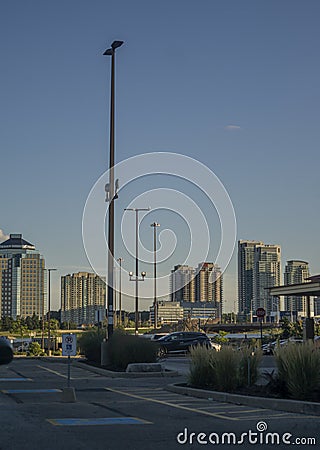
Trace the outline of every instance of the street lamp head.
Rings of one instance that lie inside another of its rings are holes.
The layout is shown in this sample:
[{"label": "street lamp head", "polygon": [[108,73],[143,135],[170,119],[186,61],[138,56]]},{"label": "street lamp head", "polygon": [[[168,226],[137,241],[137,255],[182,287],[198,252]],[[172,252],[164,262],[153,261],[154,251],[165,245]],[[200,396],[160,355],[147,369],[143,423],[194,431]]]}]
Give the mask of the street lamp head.
[{"label": "street lamp head", "polygon": [[113,50],[110,48],[106,50],[103,54],[104,56],[109,55],[107,56],[112,56],[113,54]]},{"label": "street lamp head", "polygon": [[119,48],[123,43],[123,41],[115,41],[111,44],[111,48],[109,48],[102,54],[105,56],[112,56],[117,48]]},{"label": "street lamp head", "polygon": [[153,223],[149,226],[154,227],[160,227],[160,224],[156,222]]},{"label": "street lamp head", "polygon": [[123,45],[124,41],[119,41],[115,40],[111,45],[111,46],[114,51],[117,47],[118,48]]},{"label": "street lamp head", "polygon": [[145,270],[144,272],[143,270],[141,273],[142,278],[145,278],[146,274]]},{"label": "street lamp head", "polygon": [[131,277],[133,276],[133,272],[131,270],[129,273],[130,278]]}]

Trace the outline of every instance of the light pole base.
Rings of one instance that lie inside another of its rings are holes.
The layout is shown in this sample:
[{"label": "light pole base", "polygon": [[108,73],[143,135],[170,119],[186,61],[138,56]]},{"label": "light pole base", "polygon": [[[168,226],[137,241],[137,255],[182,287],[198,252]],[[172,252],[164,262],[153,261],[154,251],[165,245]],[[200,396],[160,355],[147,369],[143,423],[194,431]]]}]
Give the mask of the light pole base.
[{"label": "light pole base", "polygon": [[67,388],[63,388],[62,395],[62,402],[71,403],[72,403],[76,402],[76,398],[75,389],[72,387],[65,387]]}]

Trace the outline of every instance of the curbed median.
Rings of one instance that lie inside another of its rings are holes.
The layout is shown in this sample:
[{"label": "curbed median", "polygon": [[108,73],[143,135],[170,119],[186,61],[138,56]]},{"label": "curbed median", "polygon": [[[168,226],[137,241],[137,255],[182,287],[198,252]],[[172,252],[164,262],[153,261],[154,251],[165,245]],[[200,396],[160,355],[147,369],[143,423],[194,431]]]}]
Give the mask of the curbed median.
[{"label": "curbed median", "polygon": [[320,415],[320,403],[312,402],[308,402],[286,399],[281,399],[261,397],[251,396],[206,390],[193,388],[176,384],[167,385],[165,389],[172,392],[184,395],[216,401],[248,406],[295,413],[316,415]]},{"label": "curbed median", "polygon": [[129,371],[125,372],[121,371],[113,371],[102,367],[98,367],[88,364],[84,361],[78,361],[73,363],[74,366],[93,372],[106,377],[115,378],[123,378],[156,377],[175,377],[180,376],[179,372],[175,371],[165,370],[161,364],[157,364],[157,369],[149,363],[143,364],[136,364],[136,367],[128,367]]}]

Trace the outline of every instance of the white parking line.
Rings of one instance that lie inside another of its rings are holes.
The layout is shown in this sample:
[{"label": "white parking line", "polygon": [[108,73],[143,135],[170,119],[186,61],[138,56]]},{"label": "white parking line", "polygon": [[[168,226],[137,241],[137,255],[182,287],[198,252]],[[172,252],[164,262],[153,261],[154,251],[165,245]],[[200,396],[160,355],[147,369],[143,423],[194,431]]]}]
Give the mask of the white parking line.
[{"label": "white parking line", "polygon": [[106,388],[108,391],[134,398],[141,400],[147,401],[164,405],[172,407],[178,409],[180,409],[205,415],[219,418],[232,421],[238,421],[239,419],[235,417],[229,417],[222,414],[215,413],[211,413],[211,412],[199,409],[181,406],[179,404],[167,402],[168,401],[163,401],[151,398],[138,395],[123,391],[115,389],[108,387],[110,388]]},{"label": "white parking line", "polygon": [[62,374],[59,372],[53,370],[40,365],[37,365],[37,367],[47,371],[63,378],[67,378],[67,376],[63,374]]}]

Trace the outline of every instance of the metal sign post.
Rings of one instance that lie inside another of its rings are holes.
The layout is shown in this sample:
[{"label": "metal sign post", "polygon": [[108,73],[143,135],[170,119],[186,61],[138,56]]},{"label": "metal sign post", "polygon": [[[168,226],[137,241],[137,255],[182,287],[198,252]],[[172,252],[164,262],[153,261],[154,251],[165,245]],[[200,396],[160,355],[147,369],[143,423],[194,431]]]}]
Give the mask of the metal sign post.
[{"label": "metal sign post", "polygon": [[74,389],[70,388],[71,372],[71,356],[76,356],[76,335],[69,333],[67,334],[63,334],[62,337],[62,355],[64,356],[68,356],[68,368],[67,385],[67,389],[66,389],[64,394],[66,399],[63,401],[75,401],[75,396]]},{"label": "metal sign post", "polygon": [[261,308],[257,308],[256,313],[257,316],[260,322],[260,332],[261,342],[261,346],[262,348],[263,339],[262,326],[263,318],[264,318],[266,313],[265,309],[260,307]]}]

